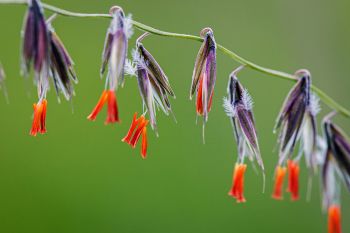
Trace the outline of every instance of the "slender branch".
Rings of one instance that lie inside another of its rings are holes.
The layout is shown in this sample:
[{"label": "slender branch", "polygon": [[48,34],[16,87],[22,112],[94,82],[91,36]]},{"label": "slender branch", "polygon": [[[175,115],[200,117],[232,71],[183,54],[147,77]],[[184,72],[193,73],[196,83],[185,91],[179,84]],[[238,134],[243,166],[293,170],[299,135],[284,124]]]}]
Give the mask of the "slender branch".
[{"label": "slender branch", "polygon": [[[245,59],[232,51],[219,44],[217,44],[218,49],[225,54],[237,62],[250,68],[255,70],[272,76],[291,81],[296,81],[297,79],[294,75],[279,71],[263,67]],[[134,26],[140,30],[148,32],[155,35],[192,40],[201,42],[204,40],[198,36],[168,32],[159,30],[155,28],[149,26],[133,20],[132,22]],[[42,5],[45,9],[63,16],[73,17],[88,18],[112,18],[112,16],[108,14],[98,14],[80,13],[68,11],[42,2]],[[316,86],[312,86],[312,90],[317,94],[324,103],[344,116],[350,118],[350,111],[341,105]],[[13,4],[26,5],[28,2],[28,0],[0,0],[0,4]]]}]

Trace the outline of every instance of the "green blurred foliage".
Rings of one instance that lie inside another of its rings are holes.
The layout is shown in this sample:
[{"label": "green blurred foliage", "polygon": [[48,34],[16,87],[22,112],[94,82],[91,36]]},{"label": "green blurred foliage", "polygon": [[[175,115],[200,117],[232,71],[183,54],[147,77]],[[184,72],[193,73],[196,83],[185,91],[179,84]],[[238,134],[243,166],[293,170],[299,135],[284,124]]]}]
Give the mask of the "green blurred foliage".
[{"label": "green blurred foliage", "polygon": [[[241,80],[255,99],[255,114],[262,152],[267,172],[267,189],[265,194],[261,193],[262,177],[255,174],[252,166],[248,164],[245,193],[248,203],[238,204],[226,194],[231,186],[232,172],[237,155],[229,121],[222,109],[222,98],[226,93],[228,75],[238,64],[219,52],[217,81],[213,107],[206,130],[206,144],[202,145],[201,124],[195,125],[195,103],[188,98],[194,60],[200,45],[198,42],[152,36],[143,42],[167,73],[178,98],[171,103],[179,123],[175,124],[170,117],[158,113],[159,139],[150,130],[149,157],[143,161],[139,154],[139,148],[132,150],[120,141],[128,129],[133,113],[142,110],[136,82],[134,78],[127,78],[126,86],[118,91],[118,97],[122,123],[114,126],[103,126],[105,112],[94,123],[87,121],[86,117],[96,103],[104,85],[99,76],[99,69],[105,34],[110,20],[58,17],[53,25],[73,57],[80,82],[76,87],[76,96],[71,104],[64,101],[59,105],[53,90],[49,93],[47,120],[48,134],[34,138],[29,136],[33,104],[36,100],[36,90],[31,80],[25,80],[19,75],[20,35],[25,7],[0,5],[0,59],[6,70],[10,104],[6,104],[4,98],[0,97],[1,114],[0,127],[1,150],[0,157],[0,232],[13,233],[107,233],[118,232],[131,233],[248,232],[326,232],[326,216],[322,213],[318,178],[314,180],[311,203],[305,200],[306,193],[307,173],[303,163],[301,177],[301,201],[291,202],[287,194],[283,203],[271,199],[273,173],[277,158],[275,150],[276,136],[271,133],[275,119],[285,96],[293,84],[245,69],[241,74]],[[48,0],[44,2],[75,11],[106,13],[112,4],[119,4],[137,20],[155,27],[169,31],[198,34],[202,27],[213,27],[217,41],[247,58],[259,64],[291,73],[300,68],[309,68],[313,75],[313,82],[341,103],[349,107],[349,67],[350,39],[349,16],[350,2],[346,0],[328,1],[324,0],[208,1],[170,1],[150,0],[146,1],[76,0]],[[343,191],[343,232],[350,232],[350,201],[348,193]],[[340,117],[336,120],[346,131],[350,131],[349,120]],[[137,31],[130,43],[131,48],[140,32]],[[324,106],[322,115],[331,110]]]}]

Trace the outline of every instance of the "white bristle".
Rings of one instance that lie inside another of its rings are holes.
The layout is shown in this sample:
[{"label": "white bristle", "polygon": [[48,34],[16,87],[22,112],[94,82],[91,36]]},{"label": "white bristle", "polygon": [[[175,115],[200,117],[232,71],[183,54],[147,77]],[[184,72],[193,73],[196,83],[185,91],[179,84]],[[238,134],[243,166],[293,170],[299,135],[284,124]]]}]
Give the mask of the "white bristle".
[{"label": "white bristle", "polygon": [[125,17],[124,22],[124,32],[127,38],[130,39],[134,33],[133,25],[132,20],[132,16],[130,13],[129,15]]},{"label": "white bristle", "polygon": [[246,110],[252,110],[253,106],[253,102],[252,98],[249,93],[247,89],[244,89],[242,95],[242,99],[244,106]]},{"label": "white bristle", "polygon": [[319,102],[319,97],[317,95],[313,94],[311,94],[310,103],[310,110],[311,114],[315,116],[320,112],[321,108]]},{"label": "white bristle", "polygon": [[223,104],[224,110],[227,116],[231,117],[235,117],[236,113],[234,106],[231,104],[228,98],[224,97],[223,100]]},{"label": "white bristle", "polygon": [[137,69],[135,65],[131,60],[127,59],[125,62],[124,70],[127,75],[132,76],[136,76],[136,73]]}]

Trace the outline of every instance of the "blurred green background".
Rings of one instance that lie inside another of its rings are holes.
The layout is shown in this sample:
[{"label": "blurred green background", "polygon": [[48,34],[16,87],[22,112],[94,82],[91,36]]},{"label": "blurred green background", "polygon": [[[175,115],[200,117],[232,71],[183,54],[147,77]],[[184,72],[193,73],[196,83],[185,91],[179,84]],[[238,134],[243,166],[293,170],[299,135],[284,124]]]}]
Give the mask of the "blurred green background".
[{"label": "blurred green background", "polygon": [[[13,233],[94,233],[131,232],[158,233],[271,232],[327,232],[327,218],[321,211],[319,186],[316,178],[311,202],[305,201],[307,176],[303,163],[301,177],[301,201],[291,202],[287,194],[282,203],[271,199],[273,173],[278,155],[273,151],[277,137],[271,132],[284,97],[293,84],[246,69],[240,76],[243,83],[249,90],[255,100],[255,114],[262,152],[267,172],[267,189],[265,194],[261,194],[262,178],[254,173],[252,165],[248,164],[245,193],[248,203],[238,204],[226,194],[231,186],[232,172],[237,155],[229,120],[225,115],[222,106],[222,98],[226,93],[228,75],[238,64],[219,52],[217,81],[213,107],[206,130],[206,145],[202,144],[201,125],[195,125],[195,102],[188,99],[194,60],[200,45],[198,42],[152,36],[143,43],[159,62],[169,77],[178,99],[171,101],[178,123],[158,113],[159,139],[149,130],[149,154],[146,160],[141,159],[139,149],[133,150],[120,141],[128,129],[133,113],[141,110],[141,102],[135,79],[128,77],[125,88],[118,90],[118,97],[122,123],[114,126],[104,126],[105,110],[94,123],[87,121],[86,117],[95,105],[104,85],[98,76],[105,34],[109,23],[109,19],[86,19],[59,17],[54,21],[54,26],[75,61],[80,83],[76,87],[76,96],[73,100],[74,114],[71,104],[64,101],[58,104],[53,88],[47,97],[49,101],[47,119],[48,134],[34,138],[29,136],[33,104],[36,100],[36,90],[31,81],[26,81],[19,75],[20,59],[20,32],[26,7],[21,6],[0,5],[0,59],[6,70],[10,104],[6,104],[4,97],[0,96],[1,115],[0,122],[0,232]],[[300,68],[309,68],[314,77],[313,82],[345,106],[350,107],[349,80],[350,28],[350,2],[346,0],[327,1],[319,0],[211,1],[207,0],[197,1],[125,0],[121,1],[99,0],[48,0],[44,2],[75,11],[101,13],[106,13],[113,4],[121,5],[127,13],[131,12],[136,20],[163,30],[195,34],[208,25],[214,29],[216,40],[244,57],[262,65],[291,73]],[[348,193],[343,188],[343,232],[350,232],[350,201]],[[337,121],[346,131],[350,132],[349,120],[338,116]],[[136,32],[130,43],[131,48],[140,32]],[[328,108],[324,106],[322,115],[328,112]]]}]

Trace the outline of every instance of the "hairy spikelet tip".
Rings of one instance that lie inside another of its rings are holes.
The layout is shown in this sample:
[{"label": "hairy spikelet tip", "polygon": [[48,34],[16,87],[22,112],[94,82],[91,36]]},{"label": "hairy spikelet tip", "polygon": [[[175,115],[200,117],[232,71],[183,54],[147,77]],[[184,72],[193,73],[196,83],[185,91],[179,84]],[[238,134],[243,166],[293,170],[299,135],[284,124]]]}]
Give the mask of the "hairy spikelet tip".
[{"label": "hairy spikelet tip", "polygon": [[136,73],[137,69],[135,65],[131,60],[127,59],[125,62],[125,68],[124,66],[125,72],[126,74],[130,76],[136,76]]},{"label": "hairy spikelet tip", "polygon": [[224,110],[227,116],[231,117],[235,117],[236,113],[235,115],[235,110],[233,105],[230,102],[228,98],[224,97],[223,100],[223,104]]},{"label": "hairy spikelet tip", "polygon": [[311,114],[315,116],[320,112],[321,108],[319,102],[320,101],[318,96],[314,94],[312,94],[310,100],[310,110]]},{"label": "hairy spikelet tip", "polygon": [[130,39],[134,33],[133,25],[132,20],[132,14],[128,14],[125,18],[124,23],[124,32],[127,38]]},{"label": "hairy spikelet tip", "polygon": [[145,60],[143,58],[137,50],[138,49],[133,49],[132,52],[133,64],[134,62],[135,66],[139,66],[145,69],[147,68],[147,66]]},{"label": "hairy spikelet tip", "polygon": [[246,110],[252,110],[253,106],[253,102],[252,98],[249,93],[247,89],[244,89],[242,95],[242,99],[244,106]]}]

